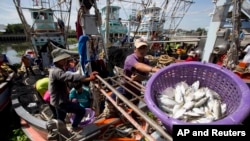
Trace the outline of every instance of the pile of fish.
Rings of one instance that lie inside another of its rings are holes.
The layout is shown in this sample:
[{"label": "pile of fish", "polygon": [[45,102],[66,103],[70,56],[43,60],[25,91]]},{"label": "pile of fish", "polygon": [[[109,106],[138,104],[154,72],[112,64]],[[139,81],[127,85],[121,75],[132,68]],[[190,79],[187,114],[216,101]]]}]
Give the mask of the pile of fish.
[{"label": "pile of fish", "polygon": [[160,108],[168,114],[168,116],[172,117],[176,119],[186,121],[184,122],[199,123],[207,123],[215,121],[220,119],[226,116],[226,111],[227,107],[226,103],[223,103],[219,94],[207,87],[200,87],[200,83],[199,81],[195,81],[192,85],[188,85],[185,81],[183,81],[176,84],[175,87],[170,87],[166,88],[163,92],[159,93],[156,95],[156,99],[158,103],[159,108]]}]

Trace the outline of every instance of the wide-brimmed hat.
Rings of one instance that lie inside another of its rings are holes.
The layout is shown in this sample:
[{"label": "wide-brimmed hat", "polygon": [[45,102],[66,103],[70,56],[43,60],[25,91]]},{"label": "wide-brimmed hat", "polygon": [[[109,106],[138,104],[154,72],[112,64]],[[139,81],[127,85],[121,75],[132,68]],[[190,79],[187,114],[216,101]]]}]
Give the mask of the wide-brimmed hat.
[{"label": "wide-brimmed hat", "polygon": [[191,51],[186,55],[190,56],[194,56],[193,57],[196,55],[195,51]]},{"label": "wide-brimmed hat", "polygon": [[53,57],[53,61],[54,63],[59,61],[70,57],[70,55],[66,53],[61,49],[57,48],[58,49],[54,49],[51,53],[52,57]]},{"label": "wide-brimmed hat", "polygon": [[141,39],[136,39],[134,43],[135,48],[139,48],[143,46],[148,46],[147,42],[145,41],[143,40],[145,39],[139,38]]}]

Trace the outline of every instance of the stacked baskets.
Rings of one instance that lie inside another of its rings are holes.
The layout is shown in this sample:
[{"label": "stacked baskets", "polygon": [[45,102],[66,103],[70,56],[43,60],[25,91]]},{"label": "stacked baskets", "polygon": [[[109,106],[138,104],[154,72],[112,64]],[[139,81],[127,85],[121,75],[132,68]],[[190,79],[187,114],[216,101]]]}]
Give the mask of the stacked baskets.
[{"label": "stacked baskets", "polygon": [[157,106],[155,96],[155,92],[161,92],[169,87],[173,87],[179,82],[184,81],[191,85],[194,81],[199,81],[202,87],[207,87],[217,92],[221,97],[223,102],[227,104],[227,116],[221,119],[207,124],[213,125],[224,124],[240,124],[246,119],[250,112],[250,90],[248,86],[239,77],[229,70],[215,64],[198,62],[182,62],[178,63],[172,64],[162,69],[153,75],[149,80],[146,85],[145,100],[151,112],[155,114],[163,124],[167,130],[171,132],[174,124],[185,125],[190,125],[195,123],[190,123],[175,119],[169,116]]}]

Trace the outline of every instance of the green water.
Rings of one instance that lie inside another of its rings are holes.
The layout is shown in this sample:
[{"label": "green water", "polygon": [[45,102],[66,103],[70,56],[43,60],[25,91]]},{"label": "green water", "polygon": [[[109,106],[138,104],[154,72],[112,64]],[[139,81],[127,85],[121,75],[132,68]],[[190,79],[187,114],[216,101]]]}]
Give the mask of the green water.
[{"label": "green water", "polygon": [[9,47],[10,47],[18,53],[19,56],[20,54],[20,56],[25,53],[25,50],[30,49],[32,49],[32,47],[31,43],[27,42],[21,42],[19,43],[1,43],[0,46],[0,51],[1,53],[6,52]]},{"label": "green water", "polygon": [[[0,53],[6,52],[7,48],[10,47],[15,50],[18,54],[18,56],[20,56],[25,53],[26,50],[29,49],[33,49],[32,46],[33,45],[29,42],[21,42],[17,43],[1,43],[0,46]],[[70,44],[75,44],[77,43],[77,39],[75,38],[68,38],[67,43]]]}]

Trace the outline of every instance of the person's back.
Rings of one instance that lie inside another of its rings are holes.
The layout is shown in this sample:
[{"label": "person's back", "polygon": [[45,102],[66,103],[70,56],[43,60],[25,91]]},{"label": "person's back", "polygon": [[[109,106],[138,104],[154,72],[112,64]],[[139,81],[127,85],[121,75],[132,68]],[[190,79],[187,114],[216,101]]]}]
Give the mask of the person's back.
[{"label": "person's back", "polygon": [[41,96],[44,96],[45,93],[48,89],[49,78],[47,77],[40,79],[36,82],[35,86],[37,91],[38,91]]},{"label": "person's back", "polygon": [[30,59],[26,56],[22,56],[21,60],[23,63],[25,67],[29,67],[30,65]]}]

